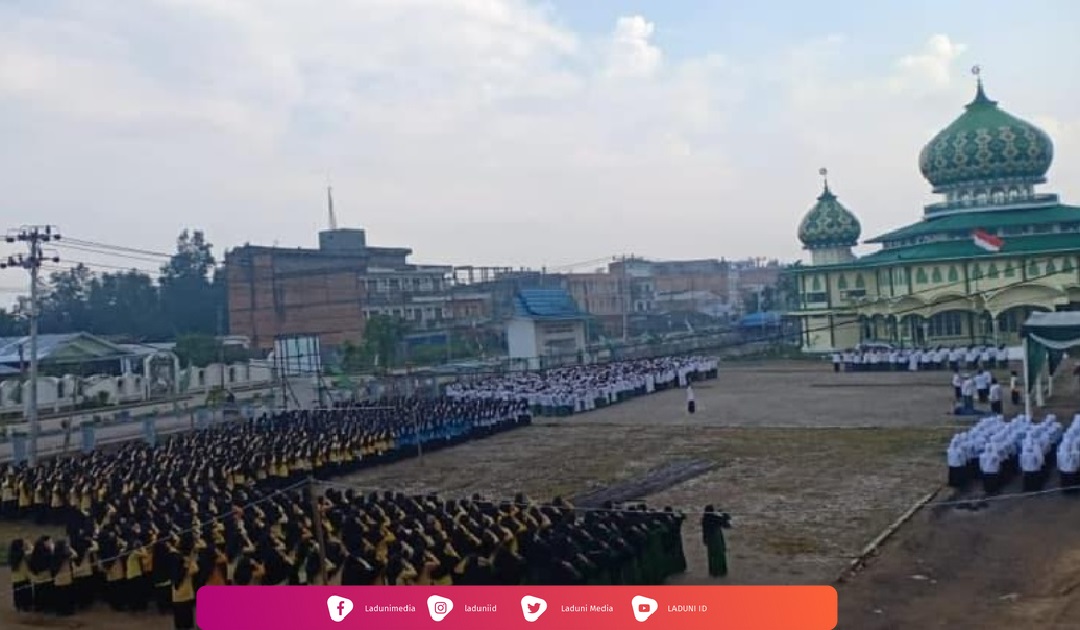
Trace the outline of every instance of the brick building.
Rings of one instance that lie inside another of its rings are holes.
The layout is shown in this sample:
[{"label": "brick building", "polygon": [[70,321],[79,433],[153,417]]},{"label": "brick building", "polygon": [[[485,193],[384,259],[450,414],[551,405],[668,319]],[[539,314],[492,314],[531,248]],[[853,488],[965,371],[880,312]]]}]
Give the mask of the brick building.
[{"label": "brick building", "polygon": [[275,337],[281,335],[318,335],[323,346],[335,346],[347,341],[358,341],[363,334],[365,320],[376,314],[384,314],[404,319],[415,330],[428,330],[443,326],[454,315],[440,297],[447,295],[452,268],[448,266],[417,265],[407,262],[412,250],[408,248],[368,247],[363,229],[333,229],[319,233],[319,249],[270,247],[246,245],[229,251],[225,256],[230,334],[248,336],[254,349],[272,350]]}]

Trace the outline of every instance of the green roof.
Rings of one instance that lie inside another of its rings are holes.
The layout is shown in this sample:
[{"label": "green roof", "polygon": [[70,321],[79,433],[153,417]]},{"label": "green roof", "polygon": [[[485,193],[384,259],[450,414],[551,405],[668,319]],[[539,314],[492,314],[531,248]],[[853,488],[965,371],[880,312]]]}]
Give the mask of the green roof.
[{"label": "green roof", "polygon": [[792,271],[809,272],[825,269],[836,269],[888,265],[909,262],[960,260],[979,258],[990,258],[1021,254],[1048,254],[1054,252],[1072,252],[1080,254],[1080,236],[1076,233],[1059,233],[1040,235],[1018,236],[1003,239],[1005,243],[999,252],[988,252],[975,245],[973,239],[962,239],[886,249],[863,256],[852,262],[829,265],[800,266]]},{"label": "green roof", "polygon": [[1031,124],[999,109],[997,103],[987,98],[980,79],[975,99],[965,107],[966,111],[932,139],[919,155],[920,170],[938,193],[951,186],[1005,179],[1015,179],[1042,183],[1053,159],[1053,143],[1045,132]]},{"label": "green roof", "polygon": [[[973,212],[926,219],[865,241],[867,243],[878,243],[905,239],[944,232],[969,231],[976,229],[988,229],[1067,222],[1080,222],[1080,207],[1058,204],[1042,208],[1021,208],[1013,210],[992,210],[984,212]],[[1074,239],[1079,238],[1073,234]]]}]

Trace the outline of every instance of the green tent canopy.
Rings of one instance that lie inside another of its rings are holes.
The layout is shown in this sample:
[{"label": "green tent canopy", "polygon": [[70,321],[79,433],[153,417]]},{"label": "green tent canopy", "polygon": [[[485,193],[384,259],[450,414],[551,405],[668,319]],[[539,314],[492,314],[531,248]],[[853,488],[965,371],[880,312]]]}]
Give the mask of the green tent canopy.
[{"label": "green tent canopy", "polygon": [[1024,336],[1026,351],[1027,374],[1026,378],[1029,391],[1034,387],[1036,377],[1046,362],[1052,375],[1069,348],[1080,346],[1080,312],[1074,311],[1064,312],[1036,312],[1031,314],[1024,324]]}]

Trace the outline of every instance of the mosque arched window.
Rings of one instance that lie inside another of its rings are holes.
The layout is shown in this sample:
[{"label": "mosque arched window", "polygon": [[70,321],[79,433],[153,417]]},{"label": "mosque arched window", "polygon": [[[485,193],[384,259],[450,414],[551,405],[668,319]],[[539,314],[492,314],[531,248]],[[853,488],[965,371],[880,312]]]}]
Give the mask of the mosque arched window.
[{"label": "mosque arched window", "polygon": [[821,292],[821,282],[819,276],[816,275],[812,277],[812,292]]},{"label": "mosque arched window", "polygon": [[995,262],[991,262],[988,267],[987,272],[987,277],[992,279],[994,278],[998,278],[1000,274],[999,270]]},{"label": "mosque arched window", "polygon": [[982,271],[981,267],[978,263],[974,263],[972,267],[972,278],[977,280],[982,278]]},{"label": "mosque arched window", "polygon": [[916,272],[916,284],[923,285],[927,284],[928,278],[925,269],[921,267],[919,267]]},{"label": "mosque arched window", "polygon": [[855,275],[855,288],[860,289],[865,289],[865,281],[863,276],[860,272]]},{"label": "mosque arched window", "polygon": [[959,282],[959,272],[957,266],[950,266],[948,272],[948,282],[955,283]]},{"label": "mosque arched window", "polygon": [[1040,273],[1040,269],[1037,261],[1033,259],[1029,261],[1027,271],[1030,276],[1038,276]]},{"label": "mosque arched window", "polygon": [[939,284],[943,282],[942,273],[940,267],[934,267],[931,274],[931,281],[935,284]]},{"label": "mosque arched window", "polygon": [[1075,269],[1075,267],[1072,258],[1068,257],[1064,257],[1061,271],[1064,273],[1072,273]]},{"label": "mosque arched window", "polygon": [[965,192],[961,196],[961,203],[966,206],[971,204],[972,198],[970,193]]},{"label": "mosque arched window", "polygon": [[987,203],[988,197],[987,193],[983,192],[979,192],[976,197],[976,203],[979,205],[984,205]]},{"label": "mosque arched window", "polygon": [[1008,191],[1008,197],[1009,201],[1013,201],[1017,200],[1020,194],[1018,190],[1013,188]]},{"label": "mosque arched window", "polygon": [[848,287],[845,273],[838,276],[837,287],[840,290],[846,290]]},{"label": "mosque arched window", "polygon": [[1006,264],[1004,271],[1004,277],[1010,278],[1015,276],[1016,272],[1013,262],[1009,260]]},{"label": "mosque arched window", "polygon": [[1048,259],[1045,268],[1045,275],[1051,275],[1057,273],[1057,269],[1052,258]]},{"label": "mosque arched window", "polygon": [[1004,203],[1005,199],[1005,193],[1002,191],[994,191],[991,196],[992,202],[997,204],[1000,203]]}]

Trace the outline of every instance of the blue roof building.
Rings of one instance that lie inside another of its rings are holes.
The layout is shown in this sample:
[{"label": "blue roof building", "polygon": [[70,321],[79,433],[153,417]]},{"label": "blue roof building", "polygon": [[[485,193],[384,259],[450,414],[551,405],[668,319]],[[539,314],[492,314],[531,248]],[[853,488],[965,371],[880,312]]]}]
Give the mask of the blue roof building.
[{"label": "blue roof building", "polygon": [[562,289],[526,289],[521,291],[514,297],[514,318],[550,321],[557,321],[583,319],[589,316],[581,310],[568,292]]},{"label": "blue roof building", "polygon": [[538,369],[577,362],[587,348],[586,324],[589,316],[576,303],[570,294],[562,289],[525,289],[516,294],[513,301],[514,308],[513,315],[507,325],[507,336],[510,358],[520,360],[528,369]]}]

